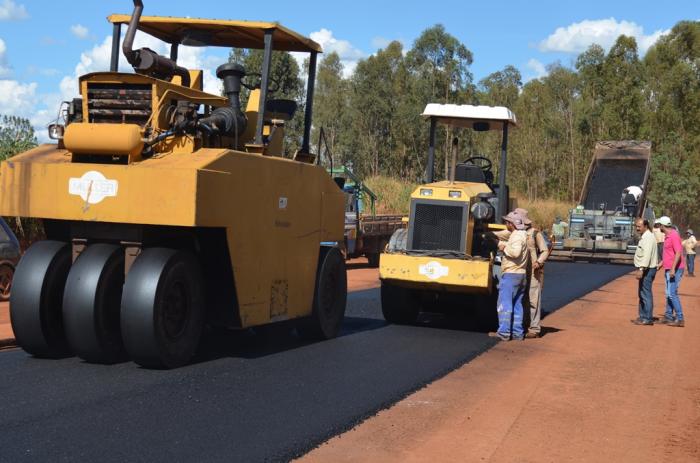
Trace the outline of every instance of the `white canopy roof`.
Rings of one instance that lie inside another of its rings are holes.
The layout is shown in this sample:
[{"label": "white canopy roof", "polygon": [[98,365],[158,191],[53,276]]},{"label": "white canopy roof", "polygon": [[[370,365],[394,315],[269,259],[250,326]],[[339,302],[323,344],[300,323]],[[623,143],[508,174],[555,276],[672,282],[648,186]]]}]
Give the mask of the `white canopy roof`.
[{"label": "white canopy roof", "polygon": [[439,104],[431,103],[426,106],[422,115],[427,118],[435,117],[441,123],[457,127],[473,128],[475,122],[484,122],[489,123],[489,130],[502,130],[504,122],[512,126],[517,126],[516,115],[506,107],[478,106],[471,105]]}]

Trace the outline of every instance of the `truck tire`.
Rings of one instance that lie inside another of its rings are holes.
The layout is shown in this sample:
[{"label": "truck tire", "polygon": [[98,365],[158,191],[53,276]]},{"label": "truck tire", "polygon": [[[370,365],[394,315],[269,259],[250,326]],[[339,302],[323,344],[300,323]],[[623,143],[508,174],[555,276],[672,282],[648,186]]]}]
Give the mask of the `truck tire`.
[{"label": "truck tire", "polygon": [[342,254],[338,248],[322,248],[319,256],[311,317],[300,321],[296,328],[302,338],[310,340],[326,340],[336,337],[340,330],[345,313],[347,296],[347,278],[345,264]]},{"label": "truck tire", "polygon": [[397,229],[392,235],[390,239],[388,244],[387,251],[391,253],[400,252],[404,252],[407,248],[407,243],[408,229]]},{"label": "truck tire", "polygon": [[420,312],[420,304],[412,290],[382,281],[381,286],[381,298],[382,312],[385,319],[388,323],[397,324],[412,324],[416,323]]}]

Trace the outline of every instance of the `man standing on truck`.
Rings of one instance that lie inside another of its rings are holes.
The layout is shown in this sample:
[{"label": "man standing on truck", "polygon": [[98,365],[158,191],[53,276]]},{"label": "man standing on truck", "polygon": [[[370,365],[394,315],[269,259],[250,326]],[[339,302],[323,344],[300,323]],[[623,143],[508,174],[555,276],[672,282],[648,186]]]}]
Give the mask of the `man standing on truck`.
[{"label": "man standing on truck", "polygon": [[526,227],[527,239],[527,248],[529,255],[529,261],[526,284],[527,288],[526,297],[527,302],[526,307],[529,308],[529,324],[527,332],[525,338],[535,338],[539,337],[541,330],[540,322],[541,318],[541,296],[543,287],[544,265],[550,253],[551,249],[540,230],[532,226],[532,222],[528,216],[528,211],[522,208],[517,208],[515,212],[520,214]]},{"label": "man standing on truck", "polygon": [[663,216],[655,222],[660,224],[661,231],[665,234],[664,249],[662,262],[659,266],[659,269],[662,265],[665,271],[666,289],[666,310],[665,315],[658,323],[676,327],[684,327],[684,317],[678,293],[678,288],[683,275],[684,263],[681,240],[677,231],[673,228],[671,219],[667,216]]},{"label": "man standing on truck", "polygon": [[498,249],[503,252],[501,267],[502,275],[498,286],[499,290],[497,308],[499,324],[498,331],[489,335],[504,341],[511,339],[520,340],[524,339],[523,318],[523,299],[526,288],[526,269],[529,256],[527,252],[527,235],[522,217],[514,211],[502,218],[510,234],[507,241],[499,241]]},{"label": "man standing on truck", "polygon": [[654,235],[650,230],[650,225],[648,220],[641,218],[637,218],[635,222],[636,229],[641,235],[634,257],[634,264],[637,269],[636,277],[639,281],[638,289],[639,305],[638,318],[631,320],[634,325],[653,325],[653,302],[652,285],[656,275],[658,263],[658,249]]},{"label": "man standing on truck", "polygon": [[687,238],[682,242],[686,255],[688,274],[689,277],[694,277],[694,262],[696,254],[697,239],[694,236],[693,229],[688,229],[686,233]]}]

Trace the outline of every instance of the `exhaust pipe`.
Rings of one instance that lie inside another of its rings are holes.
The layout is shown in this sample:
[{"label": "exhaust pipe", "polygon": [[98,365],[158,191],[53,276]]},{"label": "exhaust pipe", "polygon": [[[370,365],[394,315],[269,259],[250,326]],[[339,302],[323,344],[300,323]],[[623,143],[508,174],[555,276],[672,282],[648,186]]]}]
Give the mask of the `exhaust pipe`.
[{"label": "exhaust pipe", "polygon": [[142,74],[169,80],[175,75],[181,76],[182,85],[186,87],[190,87],[190,76],[189,71],[185,68],[177,65],[175,61],[159,55],[155,52],[147,48],[142,48],[138,50],[133,50],[133,43],[143,9],[143,4],[142,0],[133,0],[134,8],[122,48],[124,55],[136,72]]}]

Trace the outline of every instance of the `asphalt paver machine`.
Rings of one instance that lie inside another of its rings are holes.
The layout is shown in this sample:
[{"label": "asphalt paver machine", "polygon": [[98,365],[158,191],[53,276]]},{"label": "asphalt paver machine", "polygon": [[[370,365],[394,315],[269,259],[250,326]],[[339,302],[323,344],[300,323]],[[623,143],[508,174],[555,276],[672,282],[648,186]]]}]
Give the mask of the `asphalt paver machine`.
[{"label": "asphalt paver machine", "polygon": [[[398,230],[392,236],[386,250],[380,257],[381,300],[383,315],[391,323],[408,324],[416,322],[420,312],[440,312],[448,306],[463,312],[474,311],[481,320],[491,325],[496,316],[495,298],[498,269],[496,242],[488,238],[489,232],[506,228],[498,223],[507,211],[509,200],[506,178],[507,143],[509,129],[516,126],[516,116],[506,107],[428,104],[422,115],[430,121],[430,136],[427,169],[427,183],[418,187],[412,194],[407,228]],[[481,132],[496,131],[502,133],[499,173],[499,183],[495,185],[491,161],[485,156],[474,156],[460,163],[456,162],[458,139],[453,140],[453,152],[449,180],[434,182],[434,160],[436,128],[439,124]]]},{"label": "asphalt paver machine", "polygon": [[[143,2],[135,0],[133,14],[109,16],[114,29],[110,71],[90,73],[79,78],[79,97],[66,104],[63,122],[48,127],[57,144],[45,144],[11,158],[0,166],[0,215],[42,218],[48,240],[32,244],[17,267],[10,304],[12,326],[19,346],[39,358],[74,354],[90,362],[108,363],[130,359],[146,367],[169,368],[186,364],[196,351],[204,325],[244,328],[295,319],[299,333],[318,340],[336,336],[344,314],[347,288],[344,258],[337,245],[343,241],[344,194],[309,151],[316,59],[322,48],[316,43],[276,23],[142,16]],[[272,50],[308,53],[310,62],[302,147],[293,158],[283,156],[282,146],[285,123],[294,116],[296,101],[271,98],[275,86],[270,77]],[[256,75],[237,63],[224,63],[216,69],[226,97],[202,91],[202,71],[183,68],[176,62],[180,45],[264,49],[261,73]],[[170,45],[170,57],[162,56],[147,48],[132,49],[137,29]],[[128,25],[121,49],[135,72],[118,72],[121,27]],[[242,108],[238,95],[243,84],[252,90],[246,108]]]}]

